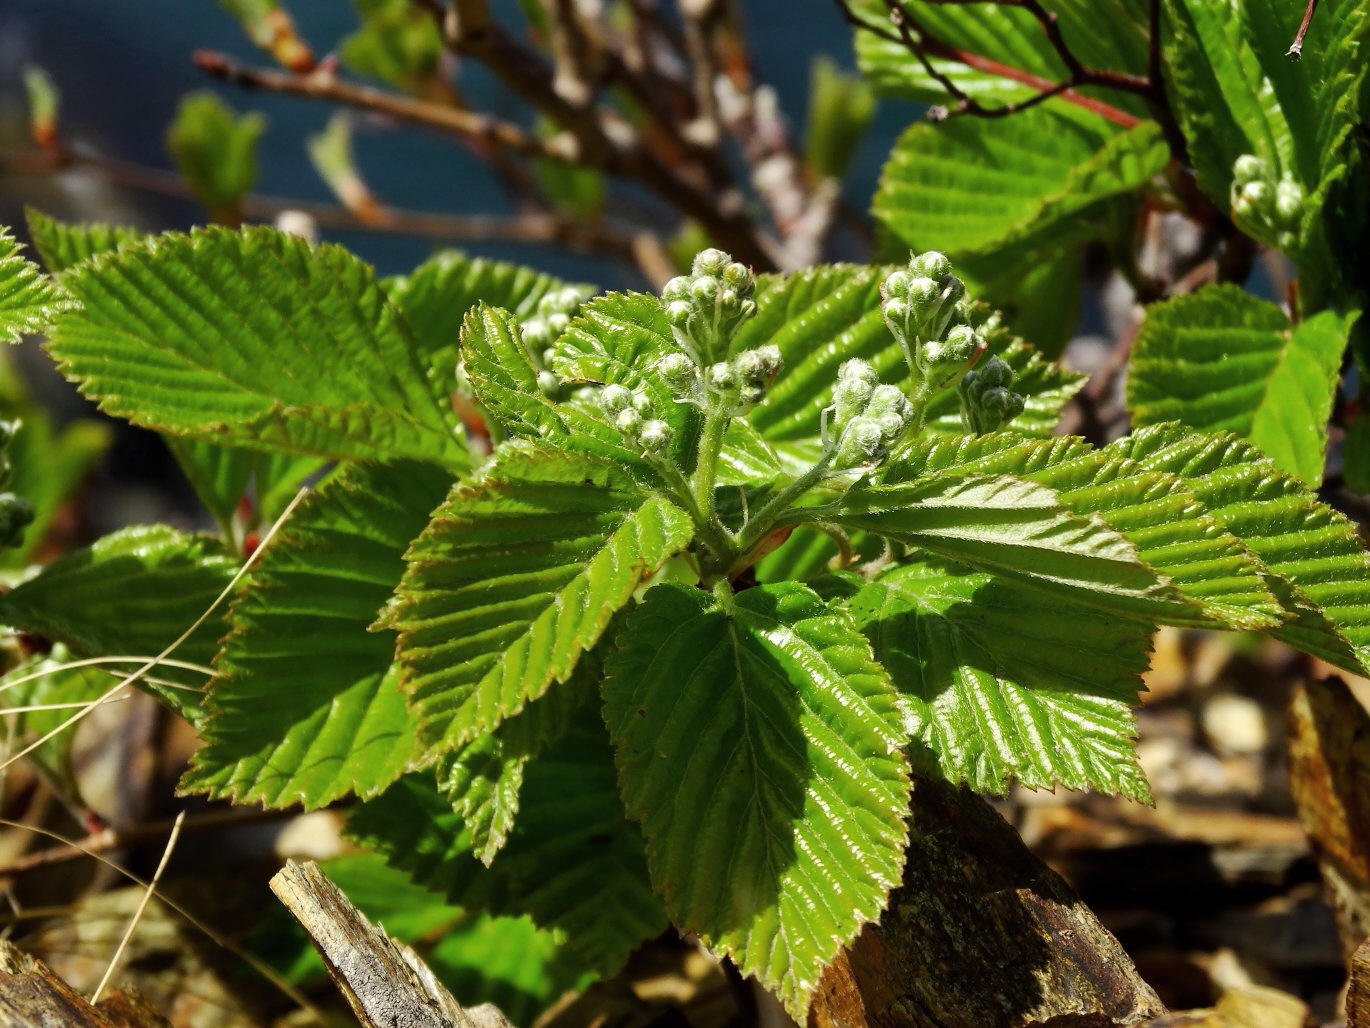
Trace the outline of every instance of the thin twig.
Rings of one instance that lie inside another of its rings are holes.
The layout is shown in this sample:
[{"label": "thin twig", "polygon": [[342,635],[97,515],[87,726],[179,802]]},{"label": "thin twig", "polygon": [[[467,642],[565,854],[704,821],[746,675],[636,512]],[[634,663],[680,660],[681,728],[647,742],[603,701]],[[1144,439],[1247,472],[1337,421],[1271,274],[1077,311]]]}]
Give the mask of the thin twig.
[{"label": "thin twig", "polygon": [[[1129,128],[1141,123],[1136,116],[1113,105],[1078,92],[1076,87],[1084,85],[1104,86],[1135,94],[1143,93],[1147,84],[1138,77],[1085,68],[1086,78],[1076,81],[1052,82],[1037,75],[952,46],[934,36],[911,16],[898,0],[884,0],[897,30],[892,30],[859,15],[848,0],[835,0],[846,21],[854,27],[903,46],[918,60],[929,76],[946,90],[956,104],[940,112],[942,117],[964,114],[989,118],[1010,116],[1054,98],[1089,111],[1120,127]],[[996,77],[1019,83],[1036,91],[1033,95],[1021,101],[988,108],[963,90],[932,62],[934,57],[952,61]],[[947,0],[951,2],[983,2],[979,0]]]},{"label": "thin twig", "polygon": [[182,810],[177,816],[174,822],[161,858],[147,887],[91,999],[91,1004],[98,1004],[116,969],[148,904],[160,881],[178,839],[186,813]]},{"label": "thin twig", "polygon": [[218,52],[200,51],[193,56],[194,64],[207,74],[244,88],[325,101],[387,116],[395,120],[466,138],[491,143],[522,154],[573,163],[582,157],[574,149],[539,139],[516,125],[465,109],[403,96],[346,81],[326,71],[303,75],[277,69],[252,67]]},{"label": "thin twig", "polygon": [[1304,16],[1294,39],[1287,53],[1288,56],[1296,60],[1301,59],[1303,45],[1306,34],[1309,28],[1316,9],[1318,0],[1308,0]]}]

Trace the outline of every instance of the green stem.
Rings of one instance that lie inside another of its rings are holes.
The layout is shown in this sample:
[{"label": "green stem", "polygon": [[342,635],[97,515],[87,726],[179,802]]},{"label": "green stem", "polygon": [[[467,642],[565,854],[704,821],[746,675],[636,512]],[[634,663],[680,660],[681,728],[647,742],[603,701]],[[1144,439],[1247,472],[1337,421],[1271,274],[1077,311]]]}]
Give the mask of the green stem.
[{"label": "green stem", "polygon": [[701,435],[700,450],[693,483],[693,496],[701,517],[709,523],[715,520],[715,494],[717,475],[717,466],[725,434],[730,418],[716,401],[707,411]]},{"label": "green stem", "polygon": [[751,519],[739,542],[739,548],[744,554],[763,538],[775,527],[777,516],[785,513],[793,502],[804,495],[828,473],[836,452],[836,445],[826,448],[813,466],[777,493],[759,509]]}]

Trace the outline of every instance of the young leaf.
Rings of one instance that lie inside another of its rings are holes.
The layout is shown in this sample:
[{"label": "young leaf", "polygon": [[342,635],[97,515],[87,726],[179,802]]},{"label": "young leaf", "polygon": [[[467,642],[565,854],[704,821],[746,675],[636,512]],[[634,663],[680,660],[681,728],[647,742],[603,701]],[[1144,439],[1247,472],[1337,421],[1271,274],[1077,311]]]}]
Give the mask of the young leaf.
[{"label": "young leaf", "polygon": [[435,19],[426,11],[415,7],[406,0],[353,0],[363,23],[357,31],[342,41],[339,51],[345,63],[360,74],[374,77],[409,91],[419,92],[435,72],[442,52],[442,42]]},{"label": "young leaf", "polygon": [[1277,306],[1254,297],[1233,285],[1218,285],[1150,307],[1133,351],[1128,381],[1128,405],[1138,425],[1178,421],[1204,431],[1230,430],[1251,440],[1283,470],[1310,485],[1321,484],[1327,440],[1327,423],[1350,327],[1359,312],[1343,316],[1327,310],[1293,326]]},{"label": "young leaf", "polygon": [[411,457],[463,468],[467,460],[447,397],[430,386],[404,323],[387,303],[368,266],[335,245],[316,246],[268,228],[208,228],[123,247],[70,270],[62,281],[84,306],[61,317],[48,344],[66,373],[108,412],[156,429],[330,458],[387,459]]},{"label": "young leaf", "polygon": [[421,530],[451,481],[438,468],[415,462],[352,467],[306,499],[279,532],[232,606],[229,633],[216,662],[218,675],[211,684],[203,747],[195,754],[180,789],[269,806],[303,805],[309,810],[351,794],[374,795],[398,777],[416,754],[417,742],[393,665],[394,633],[366,631],[391,594],[404,569],[403,550]]},{"label": "young leaf", "polygon": [[52,218],[33,208],[26,208],[26,214],[29,232],[36,250],[50,274],[56,275],[96,254],[116,249],[122,244],[135,243],[148,237],[145,234],[130,227],[96,223],[69,224]]},{"label": "young leaf", "polygon": [[1107,448],[1147,467],[1179,475],[1216,518],[1263,562],[1270,573],[1268,584],[1294,619],[1268,633],[1297,648],[1361,675],[1370,670],[1370,561],[1353,524],[1342,515],[1317,501],[1303,486],[1281,472],[1253,446],[1229,434],[1200,434],[1174,424],[1145,428]]},{"label": "young leaf", "polygon": [[728,613],[702,591],[667,585],[655,587],[628,620],[606,669],[605,714],[616,749],[620,781],[629,815],[642,821],[651,875],[675,924],[701,934],[711,947],[776,991],[791,1014],[802,1020],[823,968],[885,904],[888,893],[901,879],[909,782],[902,725],[893,687],[850,619],[799,584],[785,583],[742,591]]},{"label": "young leaf", "polygon": [[458,484],[406,555],[408,566],[385,624],[401,631],[398,660],[424,742],[440,751],[470,741],[565,679],[644,580],[690,542],[694,525],[686,514],[659,497],[646,496],[615,462],[509,444],[478,482]]},{"label": "young leaf", "polygon": [[951,564],[916,562],[898,567],[860,589],[846,602],[900,691],[915,746],[914,754],[949,780],[979,791],[1004,793],[1014,780],[1032,788],[1095,789],[1149,803],[1151,795],[1134,753],[1135,721],[1132,713],[1149,662],[1152,625],[1115,617],[1053,597],[1016,582]]},{"label": "young leaf", "polygon": [[[906,459],[886,468],[881,477],[885,482],[910,481],[929,473],[952,476],[1011,474],[1053,488],[1062,506],[1078,515],[1097,515],[1136,546],[1140,558],[1198,604],[1190,624],[1217,624],[1242,629],[1269,629],[1284,620],[1283,608],[1262,581],[1266,569],[1214,518],[1178,476],[1144,467],[1108,451],[1094,450],[1078,439],[1029,440],[1009,434],[941,440],[917,450]],[[1183,623],[1183,612],[1177,611],[1171,620]]]},{"label": "young leaf", "polygon": [[256,146],[266,124],[263,116],[254,112],[239,117],[213,92],[205,91],[187,95],[182,100],[167,133],[167,148],[198,201],[214,216],[233,217],[256,180]]},{"label": "young leaf", "polygon": [[464,313],[480,302],[509,311],[518,321],[532,317],[542,297],[566,284],[560,280],[522,266],[468,256],[452,249],[438,252],[408,274],[381,281],[392,304],[402,313],[436,388],[448,391],[455,387],[454,375]]},{"label": "young leaf", "polygon": [[55,284],[43,274],[38,267],[21,255],[21,247],[8,228],[0,226],[0,342],[19,343],[24,335],[44,331],[57,314],[68,307],[69,303]]},{"label": "young leaf", "polygon": [[873,89],[859,76],[842,71],[830,57],[820,55],[811,64],[808,108],[805,134],[805,159],[810,168],[822,178],[840,179],[845,176],[875,114],[876,100]]},{"label": "young leaf", "polygon": [[1142,619],[1193,618],[1196,607],[1141,560],[1134,545],[1096,518],[1081,518],[1070,511],[1050,488],[1007,476],[957,477],[934,476],[911,484],[855,486],[836,504],[810,510],[805,519],[871,532],[901,544],[915,546],[937,556],[1065,594],[1077,603]]},{"label": "young leaf", "polygon": [[[129,673],[173,642],[218,598],[237,566],[215,539],[183,534],[161,524],[122,530],[56,560],[34,576],[0,597],[0,624],[67,644],[76,656],[129,656]],[[148,673],[155,677],[190,686],[194,691],[152,685],[147,686],[194,720],[198,718],[202,675],[163,666]],[[218,613],[205,621],[172,655],[177,660],[207,664],[212,660],[225,623]]]},{"label": "young leaf", "polygon": [[1114,134],[1100,119],[1084,117],[1058,105],[1045,104],[1004,119],[955,118],[938,124],[917,123],[897,142],[883,173],[872,211],[902,242],[918,251],[939,250],[960,261],[976,259],[970,268],[983,276],[1014,262],[1025,250],[1080,242],[1098,235],[1097,204],[1135,190],[1164,168],[1170,154],[1157,124],[1148,121]]},{"label": "young leaf", "polygon": [[555,403],[543,393],[537,382],[538,368],[525,346],[515,318],[509,312],[481,303],[467,312],[461,333],[463,365],[480,407],[509,434],[523,439],[548,441],[563,449],[582,451],[609,458],[648,477],[653,475],[639,454],[625,448],[621,434],[614,427],[568,405]]},{"label": "young leaf", "polygon": [[553,349],[551,365],[554,371],[569,381],[622,385],[632,390],[645,392],[652,401],[652,416],[667,422],[673,429],[672,451],[677,461],[688,470],[697,454],[701,418],[697,407],[680,402],[658,373],[651,373],[662,357],[677,351],[660,300],[650,295],[610,293],[587,304],[558,339]]}]

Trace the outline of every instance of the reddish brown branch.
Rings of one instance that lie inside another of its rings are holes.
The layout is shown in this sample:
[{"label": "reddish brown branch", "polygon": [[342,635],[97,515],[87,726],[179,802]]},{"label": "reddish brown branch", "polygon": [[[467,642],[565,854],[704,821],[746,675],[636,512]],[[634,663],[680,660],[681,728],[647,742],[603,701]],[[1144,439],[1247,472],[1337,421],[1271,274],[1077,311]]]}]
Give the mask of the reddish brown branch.
[{"label": "reddish brown branch", "polygon": [[1304,39],[1309,28],[1317,6],[1317,0],[1308,0],[1306,10],[1296,35],[1286,55],[1297,60],[1301,58]]}]

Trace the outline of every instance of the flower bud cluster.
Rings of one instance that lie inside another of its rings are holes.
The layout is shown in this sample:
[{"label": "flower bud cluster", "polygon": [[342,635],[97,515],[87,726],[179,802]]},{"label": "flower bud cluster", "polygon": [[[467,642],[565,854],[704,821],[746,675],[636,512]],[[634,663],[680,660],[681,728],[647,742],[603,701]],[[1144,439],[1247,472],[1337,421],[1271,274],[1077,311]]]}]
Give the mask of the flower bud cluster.
[{"label": "flower bud cluster", "polygon": [[904,433],[914,417],[914,410],[907,396],[894,385],[880,384],[873,366],[862,360],[853,358],[842,365],[834,392],[832,431],[836,433],[836,451],[833,466],[839,470],[882,461]]},{"label": "flower bud cluster", "polygon": [[952,272],[949,260],[939,252],[928,252],[911,258],[909,265],[888,275],[881,285],[881,311],[887,326],[903,350],[910,369],[929,392],[947,384],[968,365],[983,344],[983,339],[967,321],[965,306],[966,287]]},{"label": "flower bud cluster", "polygon": [[553,396],[562,391],[562,384],[559,378],[548,369],[551,364],[554,343],[566,329],[590,294],[583,287],[567,286],[553,291],[541,298],[534,314],[521,323],[521,335],[527,349],[541,369],[537,377],[539,387],[546,395]]},{"label": "flower bud cluster", "polygon": [[1268,239],[1272,239],[1281,249],[1290,250],[1297,244],[1301,215],[1305,200],[1303,188],[1287,173],[1277,181],[1274,170],[1265,159],[1249,154],[1238,158],[1234,165],[1231,192],[1231,202],[1234,218],[1255,228]]},{"label": "flower bud cluster", "polygon": [[983,366],[966,372],[958,386],[964,428],[968,434],[981,435],[997,431],[1023,412],[1025,403],[1023,395],[1012,391],[1013,373],[1010,367],[997,357],[991,357]]},{"label": "flower bud cluster", "polygon": [[756,313],[754,275],[745,265],[733,261],[729,255],[717,249],[706,249],[694,257],[690,274],[676,277],[666,283],[662,295],[666,315],[677,344],[701,367],[714,364],[727,350],[737,328]]},{"label": "flower bud cluster", "polygon": [[622,385],[610,384],[599,390],[597,400],[600,410],[606,414],[622,435],[649,453],[663,453],[670,445],[674,433],[669,424],[652,416],[652,406],[650,398],[643,392],[630,390]]},{"label": "flower bud cluster", "polygon": [[746,413],[762,400],[768,387],[782,367],[781,353],[776,345],[768,344],[759,348],[743,352],[731,360],[715,362],[702,370],[684,353],[669,354],[658,363],[658,370],[670,389],[680,400],[703,408],[709,405],[711,398],[717,398],[725,411],[733,415]]}]

